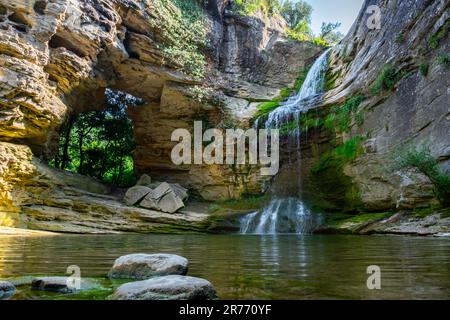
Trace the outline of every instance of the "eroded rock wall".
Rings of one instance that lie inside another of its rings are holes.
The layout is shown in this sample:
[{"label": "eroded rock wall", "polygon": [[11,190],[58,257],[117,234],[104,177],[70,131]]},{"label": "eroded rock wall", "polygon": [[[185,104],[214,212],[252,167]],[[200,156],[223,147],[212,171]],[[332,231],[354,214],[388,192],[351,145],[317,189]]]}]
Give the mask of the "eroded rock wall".
[{"label": "eroded rock wall", "polygon": [[[192,128],[194,120],[201,120],[220,128],[228,125],[248,127],[259,101],[269,100],[278,95],[281,89],[293,84],[300,70],[323,50],[313,45],[289,41],[283,38],[285,25],[281,19],[244,18],[225,10],[229,1],[217,0],[206,1],[203,10],[204,33],[175,35],[170,31],[183,32],[181,12],[169,1],[155,0],[0,0],[0,132],[2,165],[1,169],[2,185],[1,200],[2,224],[28,226],[50,230],[49,225],[31,223],[36,216],[45,221],[45,214],[33,214],[30,208],[36,205],[67,209],[68,216],[60,219],[70,221],[70,211],[81,213],[76,203],[57,205],[64,197],[76,199],[71,193],[57,193],[59,201],[44,203],[55,190],[77,189],[81,185],[71,186],[69,182],[78,179],[62,176],[43,164],[52,157],[57,146],[58,133],[70,114],[103,108],[103,100],[105,87],[124,91],[144,99],[145,105],[128,109],[129,115],[134,121],[137,146],[134,156],[138,174],[147,173],[156,179],[179,183],[206,199],[216,200],[238,197],[244,192],[261,193],[266,182],[253,167],[199,166],[174,167],[170,159],[170,151],[175,143],[170,141],[170,133],[177,128]],[[199,67],[182,54],[191,54],[194,62],[198,60],[205,63],[204,79],[186,69]],[[186,38],[191,39],[187,47],[197,49],[186,52],[179,50],[176,42]],[[207,99],[198,99],[198,88],[207,87]],[[95,214],[96,207],[86,211]],[[50,214],[50,220],[60,218]]]},{"label": "eroded rock wall", "polygon": [[[450,0],[426,1],[396,1],[366,0],[358,19],[345,39],[332,50],[330,58],[330,77],[335,79],[322,107],[327,108],[333,105],[343,103],[346,98],[356,95],[364,95],[365,99],[361,106],[364,124],[353,123],[350,131],[336,137],[344,142],[357,135],[364,136],[364,153],[344,168],[345,176],[352,179],[359,201],[357,209],[373,211],[394,210],[433,206],[437,201],[433,193],[433,186],[428,178],[414,170],[396,171],[392,169],[392,156],[399,147],[407,144],[418,147],[424,145],[429,148],[433,157],[439,160],[442,170],[450,174],[450,67],[441,60],[450,56],[449,26],[450,22]],[[371,92],[370,88],[387,66],[396,71],[394,88],[383,89],[375,93]],[[379,29],[369,29],[374,10],[367,10],[374,5],[380,8],[381,18]]]}]

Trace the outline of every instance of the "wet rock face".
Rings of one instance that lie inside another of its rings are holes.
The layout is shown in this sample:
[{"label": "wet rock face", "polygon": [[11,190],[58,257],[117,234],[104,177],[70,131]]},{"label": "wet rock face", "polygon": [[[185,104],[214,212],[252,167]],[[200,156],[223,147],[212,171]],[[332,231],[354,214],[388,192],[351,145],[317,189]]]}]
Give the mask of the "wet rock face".
[{"label": "wet rock face", "polygon": [[5,281],[0,281],[0,300],[6,300],[11,298],[14,294],[16,290],[14,285],[12,283]]},{"label": "wet rock face", "polygon": [[116,300],[210,300],[216,298],[216,291],[210,282],[204,279],[187,276],[180,276],[172,275],[170,276],[159,277],[147,280],[128,283],[121,286],[114,292],[112,298]]},{"label": "wet rock face", "polygon": [[185,258],[177,255],[167,254],[131,254],[118,258],[115,262],[109,274],[110,278],[141,279],[147,279],[155,276],[178,275],[185,275],[188,270],[188,260]]},{"label": "wet rock face", "polygon": [[[366,98],[361,108],[364,121],[362,125],[353,124],[347,134],[337,137],[345,142],[352,136],[359,135],[366,137],[364,144],[364,153],[354,161],[346,165],[344,172],[345,176],[351,178],[356,188],[361,204],[360,209],[372,211],[397,210],[436,205],[432,182],[416,170],[393,171],[392,166],[392,155],[398,147],[406,143],[416,146],[424,145],[430,148],[431,153],[440,163],[442,170],[450,174],[449,140],[450,124],[448,101],[450,97],[450,68],[438,62],[440,57],[447,55],[450,49],[448,26],[450,14],[447,1],[409,1],[389,2],[378,0],[365,2],[357,21],[345,39],[331,51],[329,76],[336,78],[325,98],[324,107],[343,102],[348,96],[364,94]],[[399,76],[394,88],[381,91],[375,94],[369,89],[387,65],[393,66]],[[367,23],[371,14],[366,12],[370,5],[377,5],[381,10],[381,29],[369,29]],[[420,71],[421,64],[423,69],[428,66],[427,75]],[[441,40],[436,42],[438,33]]]}]

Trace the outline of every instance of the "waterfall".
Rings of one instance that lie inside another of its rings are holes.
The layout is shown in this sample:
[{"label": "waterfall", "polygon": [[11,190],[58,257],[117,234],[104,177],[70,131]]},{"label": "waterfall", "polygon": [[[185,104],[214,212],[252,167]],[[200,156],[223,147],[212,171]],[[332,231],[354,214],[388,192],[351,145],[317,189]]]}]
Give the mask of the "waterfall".
[{"label": "waterfall", "polygon": [[[240,233],[247,234],[264,234],[293,233],[302,234],[309,233],[319,225],[320,219],[319,215],[312,214],[300,199],[292,197],[275,197],[266,207],[259,211],[244,216],[241,220]],[[289,98],[269,114],[264,124],[264,128],[269,128],[280,129],[284,126],[292,122],[298,124],[301,113],[306,111],[317,102],[323,93],[326,72],[328,65],[328,54],[330,50],[327,50],[316,60],[309,71],[301,88],[297,94]],[[301,132],[300,128],[296,127],[288,134],[288,148],[295,142],[296,156],[299,164],[301,159],[300,146],[300,138]],[[261,125],[261,119],[257,119],[255,126]],[[291,161],[291,156],[289,152],[289,164]],[[301,176],[297,174],[298,178]]]},{"label": "waterfall", "polygon": [[268,206],[263,209],[263,210],[252,213],[243,217],[241,221],[240,233],[249,234],[266,234],[289,233],[305,234],[316,228],[320,223],[320,217],[311,213],[299,199],[291,197],[289,198],[277,199],[273,199]]},{"label": "waterfall", "polygon": [[291,97],[284,102],[280,104],[280,106],[271,112],[269,114],[265,123],[265,128],[277,128],[279,129],[284,125],[292,121],[298,121],[300,114],[308,110],[314,103],[318,97],[320,97],[323,92],[325,77],[328,65],[328,56],[329,50],[327,50],[317,59],[309,71],[301,88],[297,94]]}]

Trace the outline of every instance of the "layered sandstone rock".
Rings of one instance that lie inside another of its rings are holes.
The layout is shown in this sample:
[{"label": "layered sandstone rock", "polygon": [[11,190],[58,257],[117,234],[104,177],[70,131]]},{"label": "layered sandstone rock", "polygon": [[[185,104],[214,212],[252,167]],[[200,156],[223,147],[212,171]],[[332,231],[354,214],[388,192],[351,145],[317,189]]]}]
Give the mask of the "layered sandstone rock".
[{"label": "layered sandstone rock", "polygon": [[[201,28],[197,32],[200,38],[186,36],[193,51],[179,52],[173,30],[183,32],[181,11],[169,1],[151,0],[98,0],[92,1],[0,0],[0,141],[1,172],[0,220],[3,225],[71,232],[102,232],[114,230],[150,230],[155,226],[144,226],[149,213],[124,207],[115,199],[88,194],[104,194],[109,191],[103,186],[46,167],[43,163],[52,157],[56,149],[59,131],[70,114],[103,108],[104,92],[106,87],[127,92],[143,99],[146,104],[127,110],[134,122],[136,143],[135,162],[139,174],[149,172],[155,180],[177,183],[205,199],[215,200],[238,197],[244,192],[261,193],[265,179],[258,176],[258,170],[250,167],[237,168],[211,165],[173,166],[170,153],[174,143],[170,141],[170,133],[177,128],[192,129],[194,120],[202,120],[218,127],[225,127],[231,123],[246,127],[256,111],[256,102],[271,99],[283,88],[294,82],[299,70],[311,61],[322,49],[312,45],[283,39],[284,22],[277,18],[272,19],[244,18],[225,10],[228,1],[211,0],[204,3]],[[193,58],[206,61],[204,79],[194,76],[182,58],[182,54],[194,54]],[[167,221],[179,218],[180,225],[200,222],[204,217],[182,217],[175,215]],[[155,220],[164,220],[165,214],[154,213]],[[198,97],[198,91],[206,92],[204,100]],[[105,218],[114,212],[114,218],[107,222]],[[131,223],[129,215],[139,218]],[[86,220],[81,223],[80,213]]]},{"label": "layered sandstone rock", "polygon": [[[320,108],[325,118],[328,108],[354,95],[364,95],[366,99],[360,107],[363,120],[361,126],[354,120],[350,131],[336,137],[326,130],[309,138],[303,148],[305,157],[301,160],[304,167],[303,177],[308,186],[314,185],[309,176],[311,166],[318,161],[321,154],[330,149],[330,142],[334,139],[344,142],[357,135],[364,137],[364,152],[353,162],[346,164],[342,179],[348,179],[340,183],[330,176],[329,191],[311,188],[307,191],[312,197],[322,191],[323,200],[334,203],[339,208],[347,207],[351,210],[381,211],[411,209],[415,207],[427,207],[437,205],[433,192],[433,185],[429,179],[415,170],[394,171],[392,167],[392,156],[399,147],[407,143],[417,147],[424,145],[429,148],[433,157],[439,160],[442,170],[450,175],[450,111],[448,103],[450,96],[450,68],[439,61],[450,52],[449,29],[450,9],[448,0],[432,1],[365,1],[358,18],[346,38],[330,52],[329,89]],[[399,76],[393,90],[384,90],[375,94],[368,90],[386,66],[391,66]],[[370,5],[376,5],[381,11],[380,29],[369,29],[374,10],[369,10]],[[428,68],[427,75],[419,70],[421,65]],[[340,199],[334,198],[334,193],[339,193]],[[332,189],[337,192],[325,194]]]}]

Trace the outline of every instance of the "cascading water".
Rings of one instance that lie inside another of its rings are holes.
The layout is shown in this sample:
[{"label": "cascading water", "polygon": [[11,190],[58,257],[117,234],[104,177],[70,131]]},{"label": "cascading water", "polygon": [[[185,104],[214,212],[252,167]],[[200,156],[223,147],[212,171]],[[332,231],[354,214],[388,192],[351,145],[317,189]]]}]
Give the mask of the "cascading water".
[{"label": "cascading water", "polygon": [[[264,209],[244,216],[241,220],[240,232],[246,234],[266,234],[289,233],[305,234],[310,232],[315,229],[320,222],[320,216],[312,214],[300,199],[293,197],[275,197]],[[290,123],[298,124],[301,114],[309,109],[323,93],[326,72],[328,65],[328,56],[329,50],[326,50],[315,62],[309,71],[302,86],[297,95],[291,97],[274,110],[270,112],[264,124],[264,128],[281,129]],[[293,143],[297,152],[297,162],[300,163],[300,140],[301,130],[296,125],[287,137],[289,150]],[[261,123],[259,118],[254,125],[258,127]]]}]

